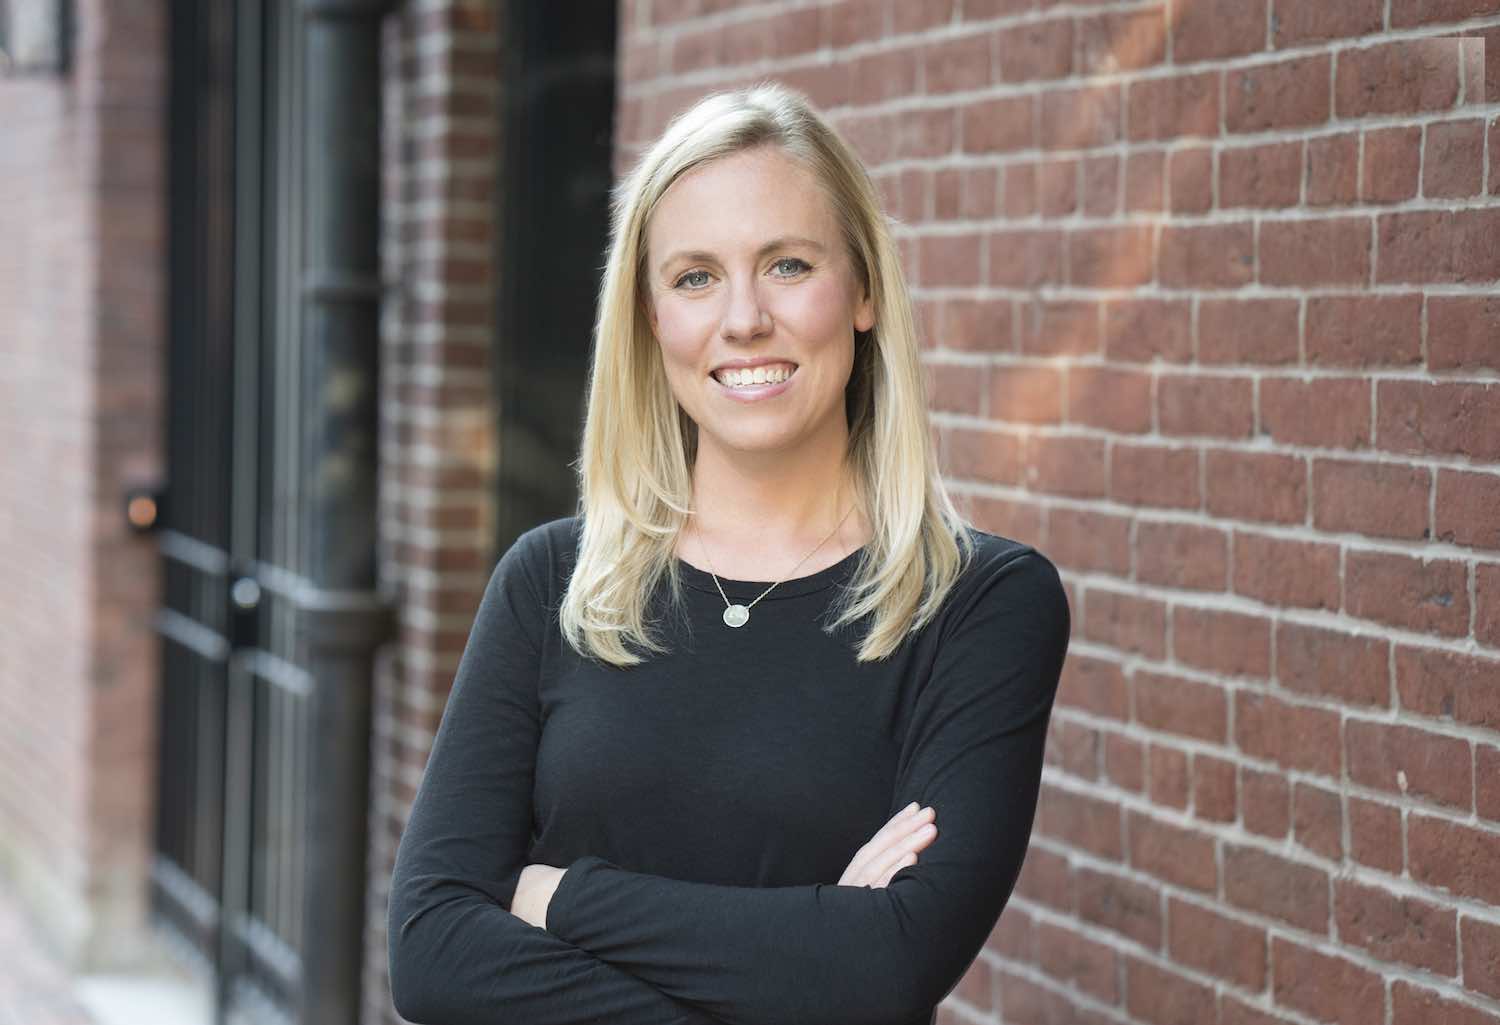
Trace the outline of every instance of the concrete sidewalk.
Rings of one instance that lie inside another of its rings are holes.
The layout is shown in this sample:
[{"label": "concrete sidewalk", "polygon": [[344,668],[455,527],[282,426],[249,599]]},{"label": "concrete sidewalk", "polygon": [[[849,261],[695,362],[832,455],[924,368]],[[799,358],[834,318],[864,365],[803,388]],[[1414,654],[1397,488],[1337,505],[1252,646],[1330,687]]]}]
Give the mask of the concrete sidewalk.
[{"label": "concrete sidewalk", "polygon": [[0,1025],[211,1025],[214,1018],[212,996],[208,983],[181,972],[167,971],[151,974],[70,976],[36,940],[33,927],[14,896],[0,885]]}]

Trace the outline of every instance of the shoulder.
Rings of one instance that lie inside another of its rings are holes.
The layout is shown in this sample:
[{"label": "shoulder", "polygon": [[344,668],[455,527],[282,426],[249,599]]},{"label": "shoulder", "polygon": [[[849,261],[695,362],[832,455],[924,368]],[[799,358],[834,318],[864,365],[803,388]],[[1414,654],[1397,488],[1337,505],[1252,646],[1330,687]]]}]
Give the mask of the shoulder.
[{"label": "shoulder", "polygon": [[522,532],[501,557],[494,571],[496,577],[520,579],[541,598],[556,592],[560,581],[564,581],[576,557],[581,526],[577,516],[565,516],[540,523]]},{"label": "shoulder", "polygon": [[970,526],[966,529],[973,546],[972,554],[955,582],[945,605],[948,613],[943,635],[950,634],[956,623],[995,612],[1024,615],[1040,630],[1065,636],[1070,632],[1071,620],[1066,590],[1056,566],[1048,556],[1034,545]]}]

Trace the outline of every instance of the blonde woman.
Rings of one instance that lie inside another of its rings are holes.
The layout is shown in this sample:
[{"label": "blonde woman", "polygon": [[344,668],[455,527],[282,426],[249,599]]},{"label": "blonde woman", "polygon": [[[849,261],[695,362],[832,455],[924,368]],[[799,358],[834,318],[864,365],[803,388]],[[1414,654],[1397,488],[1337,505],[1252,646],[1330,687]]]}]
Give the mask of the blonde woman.
[{"label": "blonde woman", "polygon": [[398,1011],[417,1023],[844,1025],[929,1023],[989,937],[1017,879],[1034,819],[1047,727],[1070,632],[1069,604],[1054,565],[1033,546],[966,525],[945,492],[934,458],[910,300],[878,193],[854,153],[797,91],[765,83],[707,97],[675,119],[614,192],[611,248],[600,296],[575,515],[529,529],[499,560],[479,608],[397,856],[388,916],[392,991]]}]

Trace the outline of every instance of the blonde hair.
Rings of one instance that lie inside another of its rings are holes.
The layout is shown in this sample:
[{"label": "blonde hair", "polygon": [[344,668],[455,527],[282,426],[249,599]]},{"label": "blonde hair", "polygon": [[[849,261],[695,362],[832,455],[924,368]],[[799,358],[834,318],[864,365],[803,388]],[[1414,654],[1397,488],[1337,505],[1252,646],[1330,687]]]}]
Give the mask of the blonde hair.
[{"label": "blonde hair", "polygon": [[874,613],[856,656],[861,662],[884,658],[935,615],[974,548],[966,523],[945,490],[934,451],[911,299],[877,189],[854,151],[813,108],[805,95],[785,85],[765,81],[744,89],[710,94],[677,116],[611,193],[611,244],[600,292],[578,473],[577,517],[583,522],[577,557],[559,612],[560,630],[575,651],[624,668],[644,661],[626,648],[627,641],[653,653],[668,650],[645,627],[650,595],[666,577],[675,609],[682,608],[682,587],[674,559],[677,536],[688,518],[698,428],[676,402],[643,303],[647,224],[662,195],[681,174],[705,162],[760,145],[775,145],[810,171],[830,200],[858,281],[870,292],[876,322],[869,332],[857,332],[854,363],[846,393],[849,439],[844,468],[873,532],[841,613],[827,631]]}]

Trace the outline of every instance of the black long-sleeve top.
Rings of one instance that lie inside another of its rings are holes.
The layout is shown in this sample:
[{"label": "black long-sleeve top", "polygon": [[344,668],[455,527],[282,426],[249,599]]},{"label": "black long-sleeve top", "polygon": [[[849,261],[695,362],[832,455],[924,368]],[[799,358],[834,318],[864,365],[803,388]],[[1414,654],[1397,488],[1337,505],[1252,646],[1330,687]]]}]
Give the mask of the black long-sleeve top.
[{"label": "black long-sleeve top", "polygon": [[[978,549],[935,618],[883,661],[861,665],[853,650],[866,619],[825,635],[841,585],[850,582],[865,548],[812,575],[783,581],[753,607],[748,624],[730,629],[712,576],[678,560],[689,603],[685,619],[667,615],[657,625],[673,651],[626,670],[582,658],[561,638],[556,611],[576,554],[579,522],[568,516],[529,530],[499,559],[477,612],[398,852],[389,902],[389,965],[395,1008],[409,1020],[434,1025],[567,1025],[596,1021],[622,1025],[926,1025],[981,950],[1012,890],[1030,839],[1042,770],[1044,739],[1070,633],[1069,606],[1055,566],[1033,547],[969,527]],[[858,848],[912,800],[935,807],[938,836],[884,888],[836,884]],[[508,912],[521,869],[532,862],[566,868],[539,929]],[[718,578],[730,600],[747,604],[772,583]]]}]

